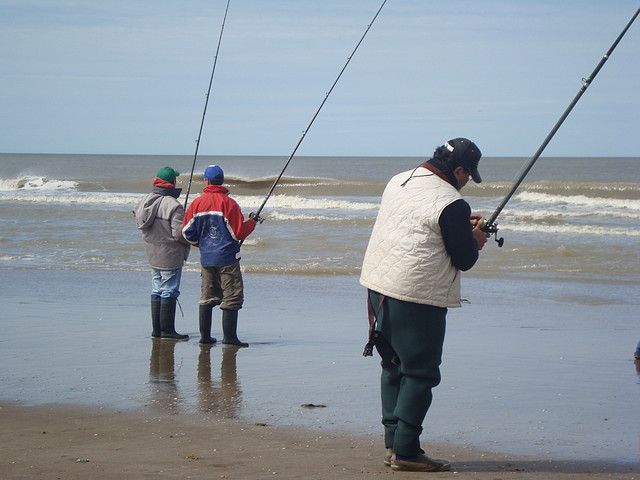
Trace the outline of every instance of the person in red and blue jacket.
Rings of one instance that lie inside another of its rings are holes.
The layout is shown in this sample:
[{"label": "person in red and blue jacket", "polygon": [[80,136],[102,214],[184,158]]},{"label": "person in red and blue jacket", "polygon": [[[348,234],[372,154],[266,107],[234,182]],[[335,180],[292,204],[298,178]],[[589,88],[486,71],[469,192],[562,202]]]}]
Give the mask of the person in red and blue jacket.
[{"label": "person in red and blue jacket", "polygon": [[203,177],[205,182],[204,193],[193,201],[185,213],[182,232],[185,239],[200,250],[201,275],[202,281],[199,305],[199,324],[201,336],[200,344],[215,344],[217,340],[211,336],[212,312],[214,307],[220,305],[222,312],[223,343],[247,348],[248,344],[240,341],[237,336],[238,310],[242,308],[244,297],[243,281],[239,263],[240,242],[246,239],[254,230],[257,222],[251,213],[249,220],[245,220],[239,205],[229,195],[229,190],[221,185],[224,181],[224,172],[218,165],[210,165],[205,170]]}]

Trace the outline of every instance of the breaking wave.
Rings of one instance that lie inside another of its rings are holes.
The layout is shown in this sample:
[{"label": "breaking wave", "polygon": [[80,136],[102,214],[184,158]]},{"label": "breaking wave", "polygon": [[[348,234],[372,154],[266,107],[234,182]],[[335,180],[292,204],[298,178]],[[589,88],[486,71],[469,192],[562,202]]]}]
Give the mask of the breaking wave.
[{"label": "breaking wave", "polygon": [[30,175],[26,175],[15,178],[0,179],[0,191],[4,191],[8,192],[13,191],[49,191],[74,190],[78,186],[77,182],[68,180],[49,179],[43,176]]},{"label": "breaking wave", "polygon": [[[129,206],[134,205],[146,194],[134,193],[78,192],[59,192],[54,195],[45,193],[41,191],[30,192],[19,192],[14,191],[7,193],[0,193],[0,201],[17,202],[26,202],[50,204],[85,204],[89,205],[104,204]],[[298,196],[282,195],[272,195],[269,200],[267,206],[270,209],[284,208],[288,209],[321,210],[344,210],[359,211],[374,210],[378,208],[378,204],[373,202],[362,202],[349,199],[310,198]],[[264,202],[264,197],[260,196],[232,196],[243,209],[257,209]],[[197,195],[190,197],[192,201]]]},{"label": "breaking wave", "polygon": [[611,208],[634,211],[640,212],[640,200],[595,197],[582,195],[557,195],[545,193],[531,192],[523,192],[517,195],[517,199],[523,202],[539,204],[575,206],[588,207],[594,210],[606,208]]}]

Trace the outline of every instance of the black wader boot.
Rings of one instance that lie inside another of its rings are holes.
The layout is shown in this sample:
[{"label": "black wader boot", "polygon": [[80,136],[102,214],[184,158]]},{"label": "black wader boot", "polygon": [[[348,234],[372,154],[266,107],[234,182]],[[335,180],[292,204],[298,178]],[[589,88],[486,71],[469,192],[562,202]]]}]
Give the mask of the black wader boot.
[{"label": "black wader boot", "polygon": [[176,333],[175,328],[176,298],[161,298],[160,313],[161,337],[163,339],[188,340],[189,339],[188,335],[183,335]]},{"label": "black wader boot", "polygon": [[238,310],[228,310],[222,310],[223,314],[222,320],[223,336],[222,344],[227,345],[231,345],[241,347],[248,347],[249,343],[240,342],[237,336],[237,332]]},{"label": "black wader boot", "polygon": [[213,337],[211,337],[212,313],[213,305],[199,305],[199,327],[201,336],[199,344],[208,345],[216,344],[217,340]]},{"label": "black wader boot", "polygon": [[159,295],[155,295],[151,294],[151,308],[152,328],[152,332],[151,336],[157,338],[161,337],[160,312],[161,298]]}]

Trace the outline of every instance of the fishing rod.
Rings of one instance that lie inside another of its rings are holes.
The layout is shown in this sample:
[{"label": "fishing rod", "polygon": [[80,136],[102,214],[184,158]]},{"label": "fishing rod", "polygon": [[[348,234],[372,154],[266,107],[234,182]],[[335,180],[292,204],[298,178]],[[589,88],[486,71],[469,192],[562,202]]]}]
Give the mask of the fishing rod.
[{"label": "fishing rod", "polygon": [[384,0],[377,11],[372,20],[368,25],[365,31],[357,43],[351,54],[348,58],[337,77],[326,94],[320,105],[313,116],[310,121],[286,162],[282,170],[271,186],[264,200],[258,210],[253,214],[255,219],[261,223],[263,219],[259,216],[270,197],[278,184],[309,130],[341,77],[356,52],[375,21],[385,4],[387,0]]},{"label": "fishing rod", "polygon": [[499,247],[503,246],[504,238],[497,238],[498,226],[495,221],[502,211],[532,167],[567,117],[591,83],[628,30],[640,13],[640,7],[602,58],[594,70],[588,78],[582,80],[582,86],[573,100],[556,123],[533,156],[523,168],[520,174],[511,187],[499,205],[489,219],[485,221],[481,229],[487,233],[496,235],[496,241]]},{"label": "fishing rod", "polygon": [[209,100],[218,58],[220,48],[226,21],[230,0],[227,0],[227,2],[221,27],[211,73],[208,88],[206,95],[204,107],[195,149],[188,185],[185,197],[184,205],[185,211],[187,208],[187,203],[192,183],[199,147],[206,115]]}]

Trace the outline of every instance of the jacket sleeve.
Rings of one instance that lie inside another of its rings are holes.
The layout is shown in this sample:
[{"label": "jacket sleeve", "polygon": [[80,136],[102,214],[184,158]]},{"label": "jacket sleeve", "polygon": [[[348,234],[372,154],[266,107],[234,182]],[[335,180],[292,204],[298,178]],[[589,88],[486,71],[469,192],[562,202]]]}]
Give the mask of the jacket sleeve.
[{"label": "jacket sleeve", "polygon": [[245,221],[239,205],[233,200],[229,198],[229,208],[226,214],[227,221],[235,236],[238,241],[243,241],[252,233],[256,226],[256,222],[251,219]]},{"label": "jacket sleeve", "polygon": [[197,200],[197,198],[188,208],[184,216],[182,227],[182,234],[186,241],[192,245],[199,247],[199,234],[193,213],[195,209],[194,205]]},{"label": "jacket sleeve", "polygon": [[190,245],[190,244],[183,235],[182,230],[184,218],[184,207],[178,203],[171,215],[171,232],[174,239],[179,242],[185,244]]},{"label": "jacket sleeve", "polygon": [[479,255],[478,248],[472,233],[472,229],[470,221],[471,209],[468,203],[464,199],[459,199],[447,206],[442,212],[439,219],[439,224],[446,249],[450,256],[454,266],[460,270],[466,271],[472,268],[478,259]]}]

